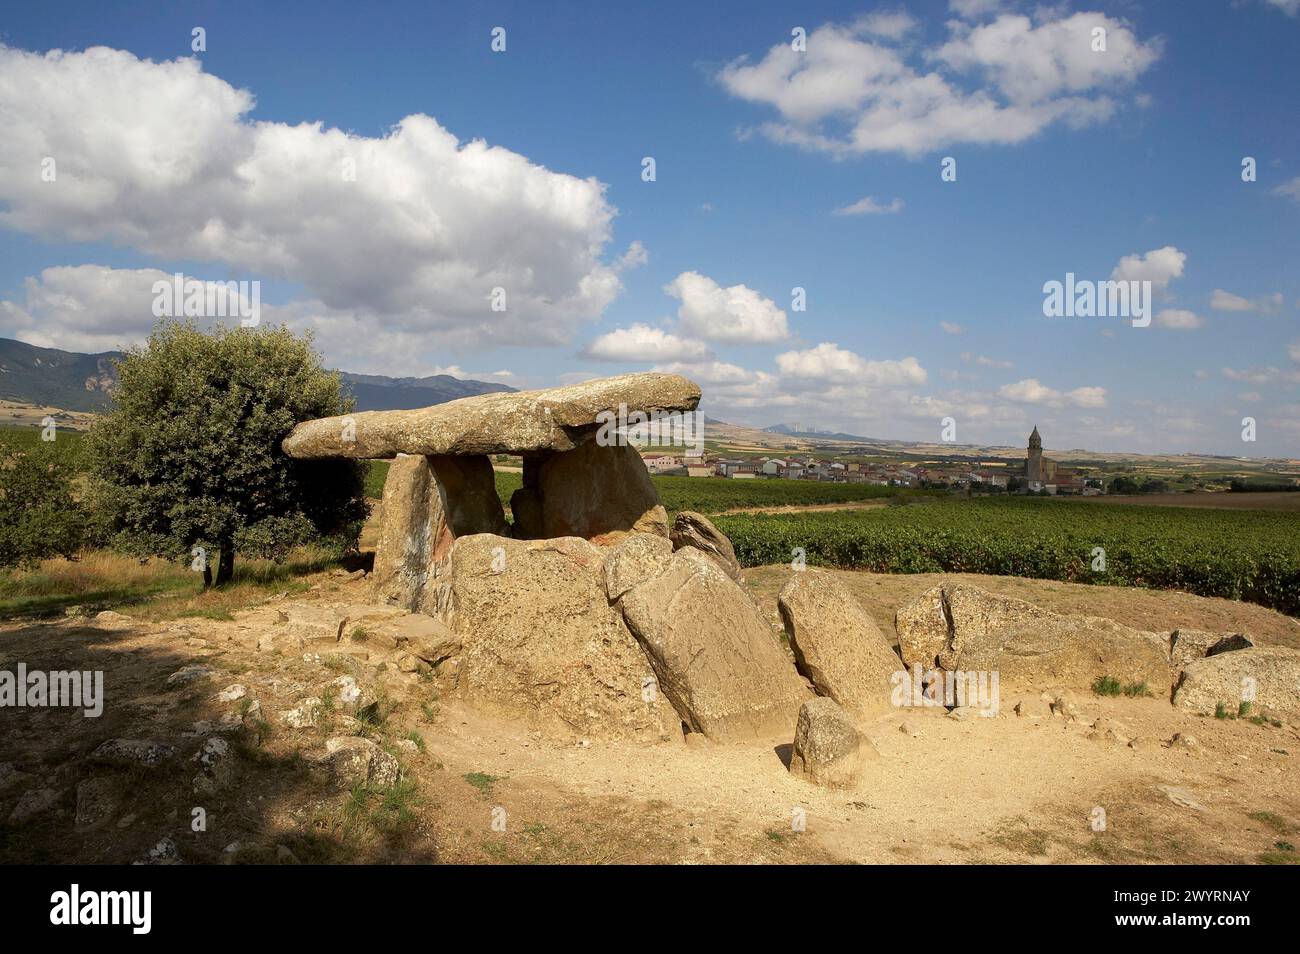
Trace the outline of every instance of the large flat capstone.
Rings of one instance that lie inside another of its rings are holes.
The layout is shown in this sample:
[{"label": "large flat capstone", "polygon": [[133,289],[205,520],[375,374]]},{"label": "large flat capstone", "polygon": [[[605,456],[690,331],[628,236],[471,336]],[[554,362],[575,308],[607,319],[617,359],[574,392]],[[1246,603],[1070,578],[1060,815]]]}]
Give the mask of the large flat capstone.
[{"label": "large flat capstone", "polygon": [[535,391],[493,393],[464,398],[423,409],[361,412],[299,423],[282,443],[284,453],[293,458],[349,457],[362,459],[391,458],[398,454],[443,455],[531,454],[570,451],[596,436],[605,416],[635,413],[689,412],[696,409],[701,395],[698,385],[679,375],[645,372],[598,379],[578,384]]}]

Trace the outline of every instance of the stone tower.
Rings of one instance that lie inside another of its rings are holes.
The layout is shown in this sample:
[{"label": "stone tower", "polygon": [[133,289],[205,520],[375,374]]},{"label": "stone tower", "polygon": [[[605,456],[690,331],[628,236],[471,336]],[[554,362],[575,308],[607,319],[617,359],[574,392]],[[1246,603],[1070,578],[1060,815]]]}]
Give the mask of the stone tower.
[{"label": "stone tower", "polygon": [[1036,425],[1029,438],[1026,468],[1026,479],[1031,482],[1036,481],[1041,482],[1045,481],[1042,453],[1042,441]]}]

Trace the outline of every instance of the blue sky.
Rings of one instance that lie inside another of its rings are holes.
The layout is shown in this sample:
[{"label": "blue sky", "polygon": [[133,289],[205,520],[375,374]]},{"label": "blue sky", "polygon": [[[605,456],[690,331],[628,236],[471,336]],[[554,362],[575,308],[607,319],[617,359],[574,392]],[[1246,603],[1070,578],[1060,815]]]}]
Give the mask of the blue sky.
[{"label": "blue sky", "polygon": [[[1048,447],[1300,457],[1300,0],[1089,2],[1048,6],[991,0],[903,4],[653,4],[463,5],[59,4],[6,10],[0,32],[0,258],[0,334],[70,350],[105,350],[147,335],[154,274],[180,271],[199,280],[260,279],[266,319],[312,329],[331,366],[387,374],[455,373],[529,387],[647,368],[676,369],[700,381],[710,415],[759,426],[783,421],[891,438],[937,441],[944,416],[955,419],[959,442],[1020,444],[1037,423]],[[1118,275],[1154,280],[1156,321],[1144,329],[1118,318],[1045,318],[1042,285],[1071,273],[1097,282]],[[339,182],[338,160],[356,157],[356,181]],[[940,181],[942,158],[956,158],[957,181]],[[39,163],[52,155],[59,177],[43,182]],[[1257,160],[1257,181],[1241,181],[1245,156]],[[489,48],[495,26],[506,28],[505,52]],[[504,313],[486,305],[496,287],[507,293]],[[1241,440],[1244,416],[1256,419],[1256,442]],[[207,50],[191,51],[193,27],[204,27]],[[1089,49],[1095,27],[1106,29],[1107,50]],[[806,31],[806,50],[790,50],[793,27]],[[655,158],[655,182],[642,181],[642,158]],[[792,288],[806,289],[807,311],[792,308]]]}]

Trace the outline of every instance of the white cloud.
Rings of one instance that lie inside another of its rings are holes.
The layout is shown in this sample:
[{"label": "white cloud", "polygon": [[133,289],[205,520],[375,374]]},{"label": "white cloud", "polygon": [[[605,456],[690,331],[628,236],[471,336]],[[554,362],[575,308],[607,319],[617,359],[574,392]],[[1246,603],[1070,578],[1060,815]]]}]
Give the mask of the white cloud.
[{"label": "white cloud", "polygon": [[950,0],[949,9],[960,16],[970,19],[976,18],[991,13],[996,12],[1002,7],[1002,0]]},{"label": "white cloud", "polygon": [[904,207],[904,200],[896,197],[886,204],[879,203],[873,196],[867,196],[847,206],[834,210],[833,214],[837,216],[847,216],[893,214],[901,212]]},{"label": "white cloud", "polygon": [[852,382],[871,387],[892,387],[921,385],[927,381],[927,373],[913,356],[898,360],[868,360],[833,343],[826,342],[808,350],[784,352],[776,357],[778,368],[782,374],[792,378],[820,381]]},{"label": "white cloud", "polygon": [[[408,115],[380,139],[354,135],[316,123],[253,122],[253,95],[205,72],[197,58],[157,63],[104,47],[40,55],[0,46],[0,115],[6,119],[0,163],[0,225],[56,241],[107,241],[173,260],[215,263],[257,276],[298,281],[322,308],[317,318],[341,311],[394,352],[417,340],[421,352],[437,344],[560,343],[581,323],[597,318],[622,288],[616,271],[641,257],[633,249],[614,267],[602,261],[615,212],[601,183],[551,171],[510,150],[477,140],[462,142],[428,115]],[[57,179],[44,183],[38,173],[46,155],[56,160]],[[506,290],[506,311],[492,311],[489,299],[497,286]],[[346,162],[355,163],[355,182],[344,176]]]},{"label": "white cloud", "polygon": [[742,284],[722,288],[711,278],[689,270],[680,274],[664,288],[665,293],[680,300],[678,331],[685,335],[707,341],[731,343],[770,343],[788,338],[787,315],[774,302]]},{"label": "white cloud", "polygon": [[975,358],[975,363],[979,366],[1005,370],[1014,367],[1013,361],[995,359],[981,355]]},{"label": "white cloud", "polygon": [[1222,374],[1229,379],[1255,385],[1265,385],[1277,382],[1282,376],[1282,372],[1276,367],[1245,368],[1241,369],[1229,367],[1223,367]]},{"label": "white cloud", "polygon": [[1254,299],[1249,299],[1229,292],[1222,289],[1214,289],[1211,298],[1210,307],[1215,310],[1238,312],[1244,312],[1255,311],[1266,314],[1274,314],[1281,310],[1284,304],[1284,297],[1280,292]]},{"label": "white cloud", "polygon": [[899,39],[917,27],[919,23],[903,9],[893,11],[872,13],[859,18],[855,23],[862,33],[895,40]]},{"label": "white cloud", "polygon": [[[778,43],[755,63],[743,56],[724,67],[716,77],[728,92],[741,99],[773,107],[781,117],[759,128],[771,140],[840,157],[890,151],[915,157],[949,145],[965,143],[1011,144],[1027,140],[1056,122],[1081,127],[1108,119],[1120,106],[1114,94],[1133,85],[1161,55],[1161,40],[1140,41],[1125,22],[1095,12],[1067,16],[1043,9],[1037,25],[1024,16],[1006,14],[979,26],[957,20],[949,21],[950,40],[936,48],[906,46],[870,30],[862,19],[850,25],[825,24],[809,34],[806,53],[792,50],[788,42]],[[1106,29],[1108,50],[1104,55],[1091,51],[1092,29]],[[974,10],[982,4],[961,4]]]},{"label": "white cloud", "polygon": [[1300,202],[1300,175],[1274,188],[1271,193],[1278,195],[1287,196]]},{"label": "white cloud", "polygon": [[1204,319],[1187,309],[1164,309],[1155,314],[1154,321],[1155,326],[1176,330],[1191,330],[1204,326]]},{"label": "white cloud", "polygon": [[1300,0],[1264,0],[1270,5],[1280,10],[1290,16],[1300,16]]},{"label": "white cloud", "polygon": [[963,333],[964,329],[960,324],[947,321],[940,321],[939,323],[942,330],[949,335],[959,335]]},{"label": "white cloud", "polygon": [[1151,281],[1153,292],[1158,295],[1166,295],[1170,281],[1183,275],[1187,254],[1172,246],[1166,246],[1140,254],[1133,254],[1123,257],[1112,271],[1111,278],[1115,280],[1128,281]]},{"label": "white cloud", "polygon": [[699,361],[710,357],[708,348],[701,342],[684,338],[666,331],[638,323],[628,328],[617,329],[597,338],[583,350],[582,356],[599,360],[634,362]]},{"label": "white cloud", "polygon": [[1080,387],[1064,393],[1042,384],[1038,379],[1030,378],[1000,387],[997,392],[1000,397],[1019,403],[1042,405],[1053,407],[1061,407],[1067,405],[1084,408],[1100,408],[1106,406],[1106,389],[1099,387]]}]

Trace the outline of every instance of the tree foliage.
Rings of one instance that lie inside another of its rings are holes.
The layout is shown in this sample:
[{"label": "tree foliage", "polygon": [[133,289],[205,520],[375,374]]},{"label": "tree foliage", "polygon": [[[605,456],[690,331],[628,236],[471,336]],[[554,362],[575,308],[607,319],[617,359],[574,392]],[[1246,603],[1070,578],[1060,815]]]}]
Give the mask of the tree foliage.
[{"label": "tree foliage", "polygon": [[187,561],[202,547],[205,564],[220,553],[216,583],[226,582],[233,571],[234,554],[282,560],[295,545],[325,541],[342,549],[354,548],[366,512],[362,462],[346,460],[293,460],[284,454],[279,444],[297,422],[349,412],[353,402],[344,399],[338,374],[323,370],[308,338],[298,338],[285,328],[219,328],[207,334],[188,324],[167,320],[157,325],[146,345],[128,351],[119,363],[113,410],[92,427],[84,446],[97,500],[120,548]]},{"label": "tree foliage", "polygon": [[77,474],[76,445],[66,438],[48,442],[34,438],[36,433],[11,432],[0,437],[0,566],[30,566],[49,557],[74,555],[82,545],[87,529],[87,513],[74,493],[74,480]]}]

